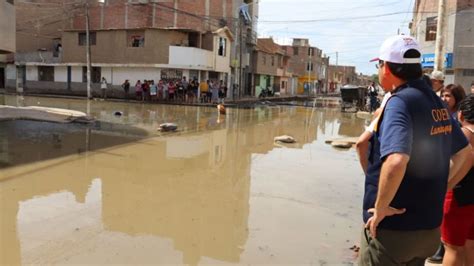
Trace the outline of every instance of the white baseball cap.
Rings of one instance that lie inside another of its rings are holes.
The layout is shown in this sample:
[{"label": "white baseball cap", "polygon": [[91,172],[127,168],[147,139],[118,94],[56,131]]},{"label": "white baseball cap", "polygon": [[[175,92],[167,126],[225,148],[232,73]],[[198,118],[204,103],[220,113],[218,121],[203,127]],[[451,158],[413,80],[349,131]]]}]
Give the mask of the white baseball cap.
[{"label": "white baseball cap", "polygon": [[431,73],[430,77],[432,80],[436,80],[443,81],[445,80],[445,76],[444,76],[443,72],[436,70],[435,70]]},{"label": "white baseball cap", "polygon": [[382,60],[383,61],[400,64],[414,64],[421,63],[421,58],[405,58],[404,56],[407,51],[412,49],[416,50],[421,54],[421,50],[419,45],[417,41],[413,37],[405,35],[397,35],[389,38],[385,40],[380,49],[379,57],[372,59],[370,62]]}]

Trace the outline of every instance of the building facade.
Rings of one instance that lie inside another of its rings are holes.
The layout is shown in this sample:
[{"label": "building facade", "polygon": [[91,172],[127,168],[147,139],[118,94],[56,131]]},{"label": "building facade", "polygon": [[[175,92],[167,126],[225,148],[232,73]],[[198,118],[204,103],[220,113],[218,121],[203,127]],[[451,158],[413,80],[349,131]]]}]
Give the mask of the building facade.
[{"label": "building facade", "polygon": [[[106,0],[101,3],[91,4],[89,8],[92,60],[94,77],[103,72],[105,77],[114,86],[118,86],[125,80],[119,80],[126,75],[113,75],[113,69],[120,72],[130,72],[129,81],[148,79],[152,76],[156,80],[162,77],[175,77],[179,75],[205,80],[223,80],[229,87],[237,81],[231,79],[231,75],[239,74],[240,63],[235,64],[235,59],[239,57],[235,53],[242,50],[243,59],[242,69],[250,68],[247,41],[241,41],[244,45],[243,49],[237,48],[235,38],[243,37],[234,34],[243,23],[244,14],[249,15],[250,19],[241,35],[245,37],[249,32],[256,36],[254,29],[258,12],[258,4],[251,1],[217,0],[199,0],[195,1],[177,0],[168,1],[140,0]],[[16,64],[20,74],[14,77],[26,81],[25,87],[34,84],[28,81],[41,81],[43,75],[50,82],[68,82],[67,88],[71,88],[72,83],[83,81],[82,69],[85,65],[85,31],[86,25],[84,5],[58,0],[49,1],[39,0],[35,5],[23,3],[16,8],[23,14],[16,22],[22,30],[17,32],[18,50],[16,57]],[[51,67],[57,68],[54,73],[55,78],[51,78]],[[242,12],[242,6],[247,6],[248,12]],[[14,80],[10,80],[9,85],[14,86]],[[37,28],[31,21],[37,21]],[[147,73],[140,76],[136,73]],[[31,74],[36,72],[38,77]]]},{"label": "building facade", "polygon": [[292,73],[288,72],[289,57],[279,45],[274,42],[272,38],[258,38],[257,43],[256,50],[254,51],[253,64],[255,66],[254,81],[255,86],[253,93],[257,97],[265,89],[270,89],[275,93],[282,95],[290,95],[294,94],[291,84]]},{"label": "building facade", "polygon": [[329,93],[335,93],[339,92],[341,87],[345,85],[359,85],[359,79],[355,66],[329,65],[328,72],[328,83],[327,85]]},{"label": "building facade", "polygon": [[[474,8],[472,0],[448,0],[446,9],[445,48],[445,61],[443,69],[446,77],[445,84],[453,83],[460,84],[467,90],[469,89],[471,84],[474,80],[474,36],[473,32],[474,22]],[[423,55],[422,65],[426,72],[431,72],[434,66],[435,48],[437,29],[438,1],[432,0],[417,0],[415,3],[413,20],[410,26],[411,32],[417,39],[422,47]]]},{"label": "building facade", "polygon": [[13,0],[9,0],[7,1],[0,1],[0,36],[3,36],[0,40],[0,88],[5,88],[6,76],[6,63],[12,59],[10,54],[15,52],[15,28],[15,9]]},{"label": "building facade", "polygon": [[319,48],[310,46],[309,39],[293,39],[293,42],[291,46],[287,45],[282,46],[283,50],[290,56],[289,61],[289,69],[297,79],[297,94],[307,94],[324,91],[324,87],[326,82],[327,68],[329,64],[329,58],[325,57]]},{"label": "building facade", "polygon": [[[133,86],[137,80],[162,80],[166,82],[179,80],[183,77],[198,79],[227,80],[230,72],[230,45],[233,37],[225,27],[217,31],[208,33],[201,36],[205,41],[200,45],[189,46],[190,39],[196,36],[193,32],[163,29],[106,30],[98,30],[91,32],[91,57],[93,62],[91,76],[93,89],[99,90],[101,77],[105,78],[112,89],[111,95],[121,97],[121,85],[127,78]],[[82,95],[86,92],[86,48],[84,38],[85,33],[81,31],[66,31],[62,33],[62,50],[59,57],[49,56],[50,62],[42,62],[40,58],[29,57],[27,61],[17,60],[17,64],[24,67],[24,87],[31,92],[43,92],[56,93],[61,92],[69,94]],[[138,43],[131,36],[140,36]]]}]

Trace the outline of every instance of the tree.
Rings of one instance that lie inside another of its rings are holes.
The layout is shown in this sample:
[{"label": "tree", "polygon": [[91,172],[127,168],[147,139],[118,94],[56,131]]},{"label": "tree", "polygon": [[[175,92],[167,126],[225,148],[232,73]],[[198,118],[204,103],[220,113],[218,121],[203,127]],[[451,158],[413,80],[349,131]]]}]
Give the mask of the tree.
[{"label": "tree", "polygon": [[371,80],[377,84],[379,84],[379,79],[378,74],[374,74],[371,76]]}]

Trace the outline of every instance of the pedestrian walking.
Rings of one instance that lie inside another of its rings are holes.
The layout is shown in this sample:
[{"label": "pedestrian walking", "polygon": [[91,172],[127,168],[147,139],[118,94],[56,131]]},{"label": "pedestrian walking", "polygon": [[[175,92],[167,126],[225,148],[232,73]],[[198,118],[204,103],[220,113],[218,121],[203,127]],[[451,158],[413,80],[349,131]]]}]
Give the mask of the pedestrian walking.
[{"label": "pedestrian walking", "polygon": [[387,39],[381,47],[377,65],[380,83],[385,92],[390,92],[391,96],[382,111],[371,139],[371,149],[369,153],[363,204],[363,215],[365,226],[362,233],[359,265],[424,265],[426,258],[435,252],[439,242],[444,198],[450,177],[462,173],[461,169],[469,153],[468,143],[458,124],[453,120],[441,100],[422,78],[422,73],[420,48],[414,37],[399,35]]},{"label": "pedestrian walking", "polygon": [[124,91],[124,98],[127,99],[129,98],[129,94],[130,84],[128,78],[122,85],[122,87]]},{"label": "pedestrian walking", "polygon": [[101,90],[102,98],[105,99],[107,98],[107,81],[104,76],[103,78],[102,76],[101,83]]}]

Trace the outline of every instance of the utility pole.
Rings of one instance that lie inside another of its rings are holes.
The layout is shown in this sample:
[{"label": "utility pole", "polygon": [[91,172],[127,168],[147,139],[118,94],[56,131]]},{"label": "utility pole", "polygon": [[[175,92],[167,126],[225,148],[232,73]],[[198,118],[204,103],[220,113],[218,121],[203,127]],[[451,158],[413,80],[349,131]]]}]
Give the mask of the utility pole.
[{"label": "utility pole", "polygon": [[86,45],[87,75],[87,97],[88,99],[92,99],[91,90],[91,57],[90,36],[90,32],[89,11],[89,5],[87,1],[87,0],[86,1],[85,5],[86,17]]},{"label": "utility pole", "polygon": [[238,91],[239,99],[240,99],[242,95],[242,56],[243,50],[242,52],[243,40],[243,31],[242,26],[243,28],[242,21],[242,16],[240,10],[239,13],[239,28],[240,32],[239,37],[239,93]]},{"label": "utility pole", "polygon": [[435,55],[435,59],[434,70],[441,71],[443,71],[444,66],[445,54],[445,37],[446,19],[445,15],[446,11],[446,0],[439,0],[438,7],[438,14],[437,29],[436,38]]},{"label": "utility pole", "polygon": [[310,82],[311,70],[312,65],[311,58],[311,47],[309,47],[308,50],[308,56],[307,73],[307,84],[308,92],[308,96],[310,95],[311,87],[311,80]]},{"label": "utility pole", "polygon": [[339,78],[338,63],[338,53],[336,50],[336,65],[335,70],[336,78],[335,76],[336,80],[336,86],[335,90],[337,90],[337,86]]}]

